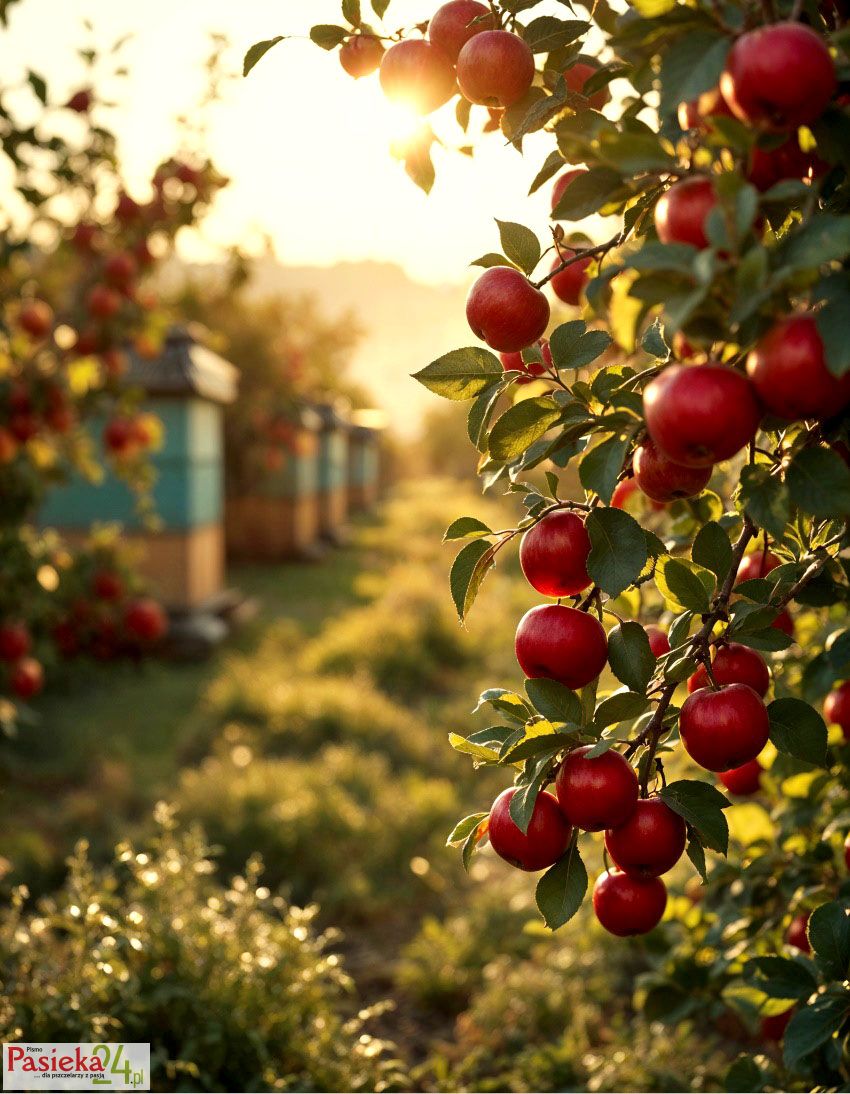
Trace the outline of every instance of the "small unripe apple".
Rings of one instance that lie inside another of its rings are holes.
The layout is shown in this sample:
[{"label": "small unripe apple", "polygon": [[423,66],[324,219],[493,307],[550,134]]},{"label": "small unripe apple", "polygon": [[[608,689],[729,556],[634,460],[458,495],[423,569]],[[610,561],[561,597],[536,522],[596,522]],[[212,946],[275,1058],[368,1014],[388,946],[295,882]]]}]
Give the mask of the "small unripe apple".
[{"label": "small unripe apple", "polygon": [[491,845],[497,854],[511,864],[525,871],[534,872],[548,868],[561,858],[569,845],[572,829],[565,819],[554,797],[546,791],[538,793],[527,832],[523,834],[510,815],[510,803],[517,789],[513,787],[505,790],[496,798],[491,808],[489,819],[488,834]]},{"label": "small unripe apple", "polygon": [[168,628],[167,616],[159,603],[152,599],[146,597],[137,599],[129,604],[125,611],[123,620],[125,629],[130,635],[146,643],[154,643],[163,638]]},{"label": "small unripe apple", "polygon": [[675,463],[662,454],[651,438],[647,438],[635,451],[633,463],[635,481],[639,489],[652,500],[667,503],[675,500],[690,498],[700,494],[706,487],[712,475],[713,466],[701,467],[690,467]]},{"label": "small unripe apple", "polygon": [[571,183],[578,177],[587,173],[586,168],[577,168],[565,171],[560,175],[556,181],[552,191],[551,202],[551,208],[554,213],[563,196],[567,191]]},{"label": "small unripe apple", "polygon": [[656,625],[649,625],[645,627],[651,651],[656,658],[663,656],[671,650],[668,634],[660,627]]},{"label": "small unripe apple", "polygon": [[44,300],[34,299],[24,303],[18,316],[18,323],[20,327],[35,339],[43,339],[50,333],[53,323],[53,312],[51,308]]},{"label": "small unripe apple", "polygon": [[592,583],[587,571],[587,559],[592,547],[583,518],[572,512],[561,510],[549,514],[525,532],[521,542],[519,556],[524,575],[535,590],[546,596],[557,598],[577,595]]},{"label": "small unripe apple", "polygon": [[9,687],[13,694],[22,699],[26,700],[32,698],[42,690],[44,682],[44,674],[42,666],[39,661],[31,657],[24,657],[12,664],[9,676]]},{"label": "small unripe apple", "polygon": [[785,939],[788,944],[798,950],[806,954],[811,953],[811,947],[808,936],[807,931],[810,913],[801,913],[793,918],[786,932]]},{"label": "small unripe apple", "polygon": [[828,693],[823,706],[825,720],[830,724],[836,724],[840,726],[846,739],[850,739],[850,682],[844,682]]},{"label": "small unripe apple", "polygon": [[781,564],[781,560],[770,551],[763,548],[759,548],[744,557],[739,565],[735,581],[737,585],[749,580],[764,578],[770,572]]},{"label": "small unripe apple", "polygon": [[542,357],[542,361],[524,361],[521,352],[507,353],[500,353],[500,359],[505,372],[514,371],[526,374],[516,379],[515,383],[522,385],[528,384],[554,366],[550,345],[545,339],[538,342]]},{"label": "small unripe apple", "polygon": [[[585,94],[584,88],[586,83],[600,69],[597,64],[579,60],[563,73],[566,86],[568,90],[581,94]],[[587,96],[591,108],[597,111],[601,110],[610,100],[610,91],[606,85]]]},{"label": "small unripe apple", "polygon": [[612,749],[596,757],[586,756],[592,746],[582,746],[568,753],[561,764],[556,777],[556,790],[561,811],[571,824],[585,831],[600,831],[625,824],[634,813],[638,800],[638,780],[635,771],[620,753]]},{"label": "small unripe apple", "polygon": [[379,69],[385,52],[383,44],[376,35],[365,33],[359,33],[348,38],[342,45],[339,52],[339,60],[344,70],[356,80],[369,75]]},{"label": "small unripe apple", "polygon": [[826,43],[813,29],[798,22],[779,22],[746,32],[733,45],[720,81],[723,96],[736,116],[746,123],[778,130],[790,130],[816,121],[829,103],[836,89],[835,65]]},{"label": "small unripe apple", "polygon": [[428,36],[433,45],[440,49],[453,63],[457,62],[460,52],[469,40],[482,32],[494,29],[495,20],[488,6],[476,0],[451,0],[439,8],[430,19],[428,30]]},{"label": "small unripe apple", "polygon": [[568,247],[561,247],[561,255],[555,259],[551,270],[557,271],[551,279],[551,286],[557,297],[565,303],[574,306],[579,306],[588,278],[588,269],[593,261],[592,257],[580,258],[561,268],[564,260],[571,260],[578,252]]},{"label": "small unripe apple", "polygon": [[535,73],[534,57],[528,45],[516,34],[503,30],[485,30],[471,38],[462,48],[457,59],[457,81],[462,93],[470,102],[491,107],[506,108],[521,100],[531,88]]},{"label": "small unripe apple", "polygon": [[429,114],[448,101],[456,91],[456,83],[454,71],[448,58],[428,41],[417,39],[407,39],[390,47],[383,56],[380,68],[380,83],[385,95],[391,100],[402,103],[420,114]]},{"label": "small unripe apple", "polygon": [[688,467],[706,467],[732,457],[754,438],[761,418],[761,411],[750,383],[744,375],[727,366],[708,363],[703,365],[670,365],[648,385],[644,393],[644,411],[648,430],[653,441],[668,459]]},{"label": "small unripe apple", "polygon": [[605,871],[598,877],[593,889],[593,905],[596,916],[601,925],[610,933],[620,937],[640,935],[650,932],[662,919],[666,907],[667,897],[666,887],[660,878],[644,878],[632,877],[620,871]]},{"label": "small unripe apple", "polygon": [[786,420],[825,419],[838,415],[850,402],[850,374],[838,379],[827,370],[823,343],[817,329],[815,318],[810,315],[795,315],[779,321],[762,337],[747,358],[747,373],[762,403],[770,413]]},{"label": "small unripe apple", "polygon": [[760,696],[748,685],[737,683],[723,686],[715,690],[704,688],[690,694],[680,710],[679,730],[684,748],[695,762],[706,769],[715,772],[723,772],[742,765],[757,757],[767,742],[769,734],[769,722],[766,708]]},{"label": "small unripe apple", "polygon": [[25,623],[14,621],[9,621],[0,624],[0,660],[8,662],[18,661],[29,654],[31,647],[31,636]]},{"label": "small unripe apple", "polygon": [[549,304],[544,294],[516,269],[509,267],[495,267],[485,271],[472,287],[467,298],[466,315],[472,331],[492,348],[502,352],[518,352],[537,342],[545,332],[550,316]]},{"label": "small unripe apple", "polygon": [[727,771],[718,773],[718,779],[733,795],[741,797],[752,796],[759,791],[761,784],[762,767],[758,759],[753,759],[747,763]]},{"label": "small unripe apple", "polygon": [[[758,652],[739,643],[729,642],[717,648],[712,661],[712,672],[715,682],[719,685],[738,683],[747,684],[763,699],[770,686],[770,674],[766,663]],[[711,685],[704,665],[700,665],[688,681],[688,691],[691,693]]]},{"label": "small unripe apple", "polygon": [[88,293],[87,304],[89,313],[92,317],[102,320],[107,320],[111,318],[121,309],[121,297],[114,289],[102,284],[95,284]]},{"label": "small unripe apple", "polygon": [[656,205],[654,215],[656,229],[659,239],[666,244],[675,242],[689,244],[699,249],[706,249],[710,244],[706,231],[706,220],[717,204],[717,197],[712,180],[704,177],[691,177],[674,183],[659,199]]},{"label": "small unripe apple", "polygon": [[607,661],[607,639],[604,629],[597,619],[585,612],[561,605],[552,604],[533,607],[521,619],[516,632],[515,651],[520,667],[528,678],[547,678],[559,681],[570,689],[580,689],[599,676]]},{"label": "small unripe apple", "polygon": [[605,834],[605,846],[615,865],[626,874],[641,877],[657,877],[669,871],[679,860],[685,848],[687,834],[685,821],[659,798],[639,799],[632,814],[624,824],[607,830]]}]

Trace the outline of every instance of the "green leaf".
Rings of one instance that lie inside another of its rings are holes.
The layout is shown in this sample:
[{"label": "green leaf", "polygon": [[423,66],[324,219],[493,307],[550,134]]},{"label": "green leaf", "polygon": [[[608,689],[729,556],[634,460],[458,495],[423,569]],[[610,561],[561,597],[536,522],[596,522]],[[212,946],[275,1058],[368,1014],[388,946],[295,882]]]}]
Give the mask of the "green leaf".
[{"label": "green leaf", "polygon": [[638,133],[613,130],[602,130],[598,136],[599,154],[602,160],[626,175],[652,171],[663,171],[675,168],[675,161],[662,145],[659,136],[648,130]]},{"label": "green leaf", "polygon": [[694,101],[700,94],[717,87],[731,44],[729,37],[713,32],[695,31],[671,40],[663,56],[660,72],[660,82],[662,91],[661,109],[664,114],[674,114],[680,102]]},{"label": "green leaf", "polygon": [[827,730],[822,717],[812,706],[798,698],[788,697],[774,700],[767,707],[770,724],[770,739],[778,750],[806,762],[820,766],[825,766],[827,753]]},{"label": "green leaf", "polygon": [[688,609],[700,613],[708,612],[716,584],[716,577],[711,571],[688,560],[667,556],[658,561],[655,573],[655,583],[659,590],[674,610]]},{"label": "green leaf", "polygon": [[[246,77],[259,61],[274,46],[285,39],[285,36],[277,36],[273,38],[255,43],[246,51],[243,61],[243,77]],[[323,46],[327,49],[333,48],[343,40],[345,33],[342,28],[334,28],[333,29],[341,31],[343,36],[331,46]],[[333,28],[316,28],[313,31],[323,29],[328,30]]]},{"label": "green leaf", "polygon": [[633,620],[615,626],[608,635],[608,659],[611,670],[619,681],[636,692],[641,692],[645,690],[655,670],[656,660],[651,650],[648,635],[642,626]]},{"label": "green leaf", "polygon": [[501,245],[506,256],[528,275],[532,273],[540,259],[541,249],[539,241],[534,233],[524,225],[512,222],[507,222],[496,220],[500,233]]},{"label": "green leaf", "polygon": [[707,783],[693,780],[681,780],[669,784],[661,790],[660,798],[698,832],[702,842],[708,847],[724,855],[727,853],[729,833],[723,810],[731,804],[717,789]]},{"label": "green leaf", "polygon": [[608,726],[619,722],[633,719],[644,713],[649,705],[649,699],[644,695],[627,690],[622,690],[614,693],[603,699],[596,711],[594,722],[599,730],[603,729]]},{"label": "green leaf", "polygon": [[796,453],[787,469],[786,478],[791,498],[800,509],[816,516],[826,517],[850,513],[850,470],[839,456],[833,450],[825,448],[807,448]]},{"label": "green leaf", "polygon": [[702,527],[695,538],[691,553],[693,561],[700,566],[709,570],[721,581],[725,578],[732,564],[733,551],[728,535],[721,525],[714,521],[710,521]]},{"label": "green leaf", "polygon": [[553,150],[549,155],[533,181],[529,190],[529,194],[533,194],[542,186],[556,175],[565,166],[563,158],[558,150]]},{"label": "green leaf", "polygon": [[617,195],[629,193],[624,188],[623,176],[615,169],[603,166],[584,171],[572,179],[552,213],[552,220],[578,221],[593,213],[597,212]]},{"label": "green leaf", "polygon": [[811,915],[808,925],[808,935],[815,959],[827,979],[843,981],[847,979],[850,962],[850,923],[845,906],[837,901],[832,901],[819,906]]},{"label": "green leaf", "polygon": [[760,991],[771,998],[792,1001],[807,999],[817,988],[817,981],[808,968],[800,961],[778,956],[767,956],[753,959],[747,962],[744,968],[744,976]]},{"label": "green leaf", "polygon": [[783,1059],[786,1067],[793,1071],[808,1056],[830,1040],[845,1022],[850,1011],[850,993],[843,991],[818,996],[812,1003],[798,1011],[792,1018],[785,1033],[783,1048]]},{"label": "green leaf", "polygon": [[704,882],[707,882],[706,862],[703,844],[695,834],[690,832],[686,850],[688,857]]},{"label": "green leaf", "polygon": [[443,542],[467,538],[476,538],[493,534],[491,529],[481,521],[476,518],[467,516],[458,518],[449,526],[444,535]]},{"label": "green leaf", "polygon": [[541,790],[542,783],[550,764],[550,758],[547,754],[537,759],[528,760],[521,782],[517,786],[516,792],[511,799],[509,809],[511,818],[523,833],[527,832],[533,813],[537,797]]},{"label": "green leaf", "polygon": [[845,289],[831,296],[826,303],[816,314],[816,325],[822,341],[828,370],[837,377],[845,376],[850,370],[850,340],[846,336],[846,318],[850,311],[850,292]]},{"label": "green leaf", "polygon": [[504,375],[501,363],[494,354],[480,347],[470,347],[452,351],[442,356],[412,376],[435,394],[454,401],[461,401],[473,398],[498,381]]},{"label": "green leaf", "polygon": [[561,418],[561,410],[549,395],[523,400],[511,407],[495,422],[490,433],[488,447],[492,459],[498,462],[505,463],[519,456],[532,444],[543,436]]},{"label": "green leaf", "polygon": [[767,466],[762,464],[746,465],[742,468],[738,496],[745,512],[757,526],[777,537],[782,535],[790,515],[790,499],[787,486],[779,477],[771,475]]},{"label": "green leaf", "polygon": [[588,888],[588,877],[575,840],[565,855],[540,878],[535,893],[537,905],[548,927],[554,930],[566,924],[575,914],[581,906]]},{"label": "green leaf", "polygon": [[728,1068],[721,1087],[729,1094],[749,1094],[753,1092],[761,1091],[764,1087],[764,1077],[760,1068],[754,1059],[750,1056],[742,1053]]},{"label": "green leaf", "polygon": [[[526,738],[509,748],[502,756],[502,760],[506,763],[513,763],[546,753],[550,756],[574,743],[572,733],[559,733],[546,733]],[[576,727],[575,732],[580,727]]]},{"label": "green leaf", "polygon": [[471,266],[487,268],[500,267],[513,267],[513,263],[503,255],[495,252],[491,252],[484,255],[470,263]]},{"label": "green leaf", "polygon": [[586,490],[596,493],[607,505],[609,504],[625,459],[630,440],[612,436],[585,452],[579,466],[579,474],[582,485]]},{"label": "green leaf", "polygon": [[484,812],[480,812],[467,816],[458,822],[446,840],[446,845],[451,846],[466,840],[471,833],[475,832],[483,820],[488,817],[488,813]]},{"label": "green leaf", "polygon": [[535,19],[523,30],[523,38],[534,53],[549,53],[571,43],[586,33],[589,28],[590,24],[581,20],[563,20],[549,16],[543,16]]},{"label": "green leaf", "polygon": [[574,320],[558,326],[553,332],[550,338],[550,348],[556,369],[579,369],[591,363],[604,353],[612,343],[612,339],[605,331],[595,330],[588,331],[583,320]]},{"label": "green leaf", "polygon": [[459,617],[463,621],[472,605],[487,571],[493,566],[493,545],[480,539],[475,540],[463,547],[455,559],[450,574],[450,586],[452,595]]},{"label": "green leaf", "polygon": [[27,80],[34,93],[42,105],[46,105],[47,99],[47,85],[45,79],[32,69],[27,72]]},{"label": "green leaf", "polygon": [[391,0],[371,0],[371,5],[374,12],[379,19],[383,18],[389,6]]},{"label": "green leaf", "polygon": [[816,214],[785,238],[781,254],[781,271],[790,271],[817,267],[827,262],[844,259],[850,247],[850,216],[839,216],[828,213]]},{"label": "green leaf", "polygon": [[592,546],[588,561],[588,573],[592,580],[605,592],[614,597],[618,596],[641,575],[648,558],[647,542],[641,527],[631,516],[622,510],[611,508],[597,508],[587,515],[586,525]]},{"label": "green leaf", "polygon": [[450,733],[448,738],[450,746],[459,753],[473,757],[476,761],[487,763],[498,763],[500,754],[493,748],[479,744],[456,733]]},{"label": "green leaf", "polygon": [[342,12],[343,16],[352,26],[356,27],[360,25],[361,19],[361,13],[360,0],[342,0]]},{"label": "green leaf", "polygon": [[550,721],[558,723],[579,723],[581,719],[581,704],[576,694],[560,682],[543,678],[525,680],[525,688],[528,696],[537,712]]},{"label": "green leaf", "polygon": [[497,382],[482,392],[474,399],[469,411],[467,421],[467,431],[470,439],[479,452],[486,453],[487,449],[487,429],[498,399],[504,389],[502,384]]}]

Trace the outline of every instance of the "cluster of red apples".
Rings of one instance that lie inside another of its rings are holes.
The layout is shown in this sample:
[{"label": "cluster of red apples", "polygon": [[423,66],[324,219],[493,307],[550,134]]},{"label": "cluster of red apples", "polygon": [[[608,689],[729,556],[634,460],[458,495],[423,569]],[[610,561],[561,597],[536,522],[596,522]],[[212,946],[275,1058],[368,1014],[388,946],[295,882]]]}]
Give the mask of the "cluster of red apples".
[{"label": "cluster of red apples", "polygon": [[[500,856],[524,870],[537,871],[555,864],[566,851],[575,829],[605,833],[605,845],[615,868],[600,875],[594,891],[594,908],[602,925],[616,935],[640,934],[652,929],[663,915],[667,894],[660,877],[675,865],[685,848],[686,830],[683,820],[657,797],[640,798],[637,775],[627,759],[614,748],[595,756],[590,745],[571,750],[559,766],[555,782],[556,798],[546,791],[539,795],[526,834],[512,820],[509,806],[516,789],[505,790],[493,804],[487,829],[491,845]],[[699,766],[716,774],[729,791],[739,796],[757,793],[762,769],[757,758],[768,740],[769,720],[763,699],[771,683],[766,661],[753,649],[725,640],[716,646],[710,667],[702,664],[688,680],[688,697],[681,708],[679,730],[685,750]],[[579,690],[597,679],[608,661],[607,634],[598,618],[579,608],[557,603],[533,607],[519,622],[514,648],[525,677],[550,679]],[[591,545],[582,515],[565,507],[548,513],[523,535],[519,560],[526,578],[536,591],[551,598],[577,597],[592,585],[586,568]],[[737,577],[738,583],[766,573],[780,562],[772,553],[760,551],[743,558]],[[662,658],[671,650],[665,631],[656,626],[646,629],[654,657]],[[846,713],[850,719],[850,687]]]}]

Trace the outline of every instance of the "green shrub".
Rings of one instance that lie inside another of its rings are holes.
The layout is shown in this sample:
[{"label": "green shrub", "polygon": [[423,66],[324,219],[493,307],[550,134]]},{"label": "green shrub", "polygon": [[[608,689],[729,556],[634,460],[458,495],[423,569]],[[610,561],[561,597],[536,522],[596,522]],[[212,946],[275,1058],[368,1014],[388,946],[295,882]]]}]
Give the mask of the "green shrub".
[{"label": "green shrub", "polygon": [[293,759],[251,760],[248,754],[238,757],[242,767],[228,759],[211,758],[197,769],[184,772],[177,798],[183,816],[201,822],[213,842],[222,846],[224,868],[229,870],[256,851],[264,860],[268,885],[284,885],[294,902],[316,899],[337,919],[358,919],[380,910],[390,912],[430,898],[441,885],[444,870],[454,876],[457,866],[443,845],[458,804],[451,782],[410,773],[395,775],[384,757],[332,745],[307,762]]},{"label": "green shrub", "polygon": [[224,889],[215,882],[206,844],[196,831],[176,838],[166,817],[162,829],[144,852],[121,844],[111,865],[99,871],[91,867],[81,846],[71,861],[68,880],[55,897],[43,899],[35,910],[26,910],[22,892],[0,918],[0,958],[5,993],[0,1019],[3,1040],[151,1041],[154,1090],[381,1090],[406,1086],[384,1043],[370,1037],[353,1013],[349,981],[334,955],[325,952],[328,939],[314,932],[313,911],[288,907],[259,885],[256,863]]},{"label": "green shrub", "polygon": [[331,743],[348,743],[385,756],[394,768],[426,765],[446,768],[444,742],[445,736],[408,709],[397,705],[362,675],[349,680],[293,674],[281,676],[277,657],[244,659],[232,664],[211,690],[210,699],[218,718],[227,725],[229,740],[238,738],[268,756],[308,755]]}]

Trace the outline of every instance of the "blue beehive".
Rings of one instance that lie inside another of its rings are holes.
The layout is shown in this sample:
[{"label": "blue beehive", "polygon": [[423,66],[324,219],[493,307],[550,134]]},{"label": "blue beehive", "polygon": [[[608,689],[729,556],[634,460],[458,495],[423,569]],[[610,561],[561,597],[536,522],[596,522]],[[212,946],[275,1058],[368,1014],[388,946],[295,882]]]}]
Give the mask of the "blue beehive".
[{"label": "blue beehive", "polygon": [[[215,597],[224,587],[223,482],[223,406],[237,397],[238,369],[196,341],[186,328],[176,327],[170,331],[160,357],[149,360],[130,353],[125,385],[145,390],[144,409],[158,415],[165,425],[164,447],[152,457],[157,475],[152,497],[161,528],[154,532],[145,529],[135,511],[135,496],[124,483],[108,472],[102,484],[92,484],[77,476],[50,492],[39,514],[40,524],[57,528],[70,540],[83,537],[94,522],[121,522],[126,529],[126,539],[139,546],[140,568],[167,606],[179,610],[197,607]],[[103,423],[92,422],[92,432],[99,445]]]},{"label": "blue beehive", "polygon": [[349,431],[348,488],[350,512],[371,510],[377,502],[380,492],[381,469],[380,462],[380,443],[384,416],[380,411],[363,410],[352,412]]},{"label": "blue beehive", "polygon": [[349,443],[348,422],[343,415],[341,405],[333,403],[320,403],[314,407],[321,420],[319,439],[319,531],[323,538],[333,543],[342,541],[348,516]]}]

